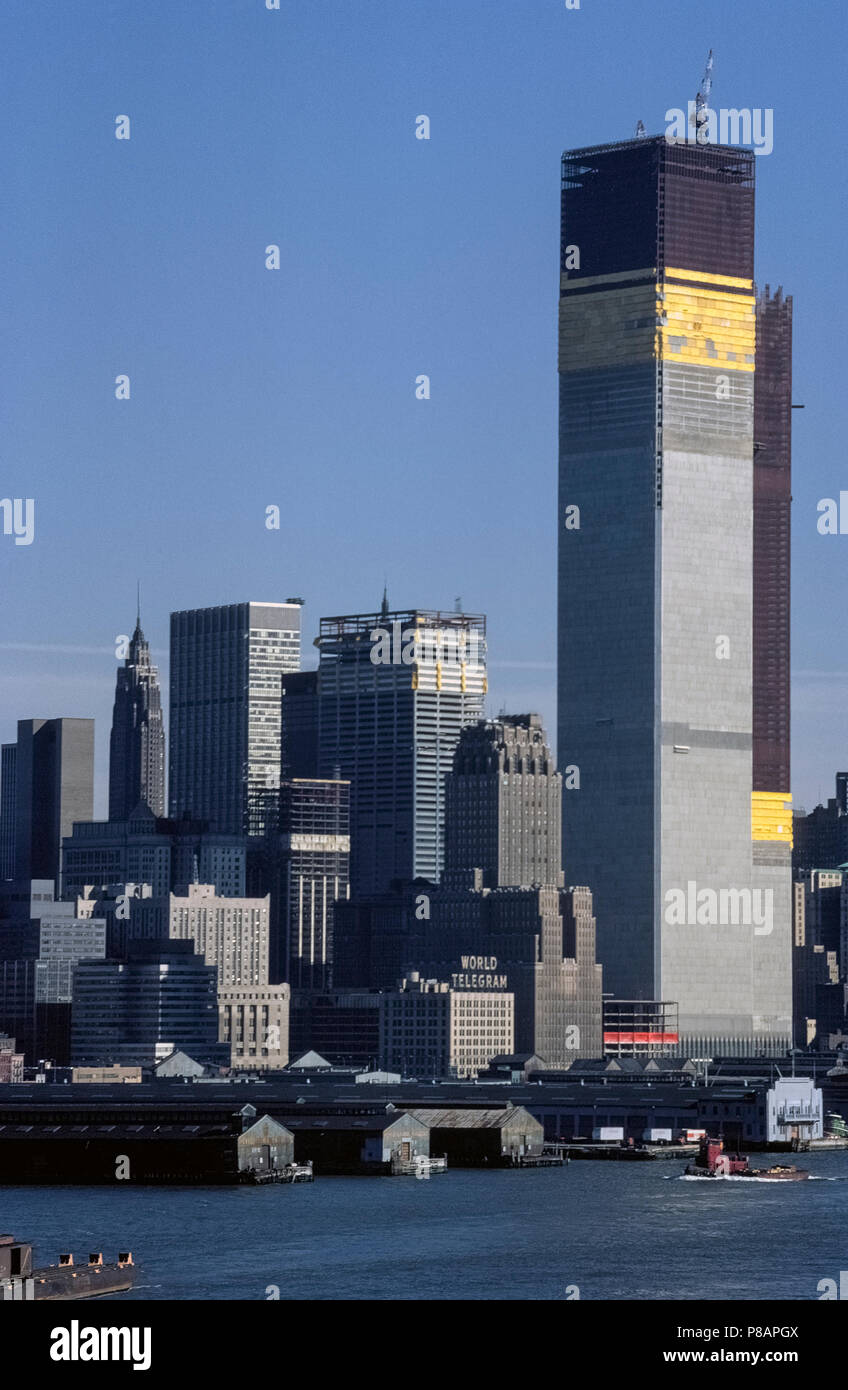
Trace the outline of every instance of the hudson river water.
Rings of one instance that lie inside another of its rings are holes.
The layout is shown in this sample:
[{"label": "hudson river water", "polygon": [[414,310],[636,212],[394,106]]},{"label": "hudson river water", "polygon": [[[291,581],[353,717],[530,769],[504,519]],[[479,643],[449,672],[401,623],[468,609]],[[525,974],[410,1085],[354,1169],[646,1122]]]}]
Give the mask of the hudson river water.
[{"label": "hudson river water", "polygon": [[[455,1171],[423,1180],[412,1178],[319,1178],[312,1184],[251,1188],[15,1187],[0,1189],[0,1230],[34,1241],[38,1263],[55,1263],[61,1250],[72,1249],[78,1260],[99,1249],[108,1263],[120,1249],[132,1248],[139,1271],[131,1299],[266,1299],[268,1286],[278,1286],[280,1299],[304,1300],[562,1300],[575,1284],[582,1300],[665,1299],[817,1300],[817,1283],[848,1268],[848,1151],[799,1156],[798,1163],[820,1179],[798,1184],[680,1181],[683,1162],[575,1162],[554,1170]],[[793,1160],[759,1154],[754,1165]]]}]

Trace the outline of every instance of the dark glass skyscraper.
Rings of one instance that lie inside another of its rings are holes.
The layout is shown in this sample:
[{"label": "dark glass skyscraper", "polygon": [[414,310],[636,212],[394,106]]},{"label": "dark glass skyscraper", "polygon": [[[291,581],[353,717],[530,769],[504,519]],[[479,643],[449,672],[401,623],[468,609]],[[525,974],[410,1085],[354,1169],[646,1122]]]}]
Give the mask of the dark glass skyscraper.
[{"label": "dark glass skyscraper", "polygon": [[109,821],[126,821],[140,803],[145,803],[156,817],[165,814],[165,736],[157,667],[151,665],[149,646],[141,629],[139,613],[124,665],[118,669],[110,744]]},{"label": "dark glass skyscraper", "polygon": [[0,746],[0,880],[13,879],[15,875],[16,809],[16,772],[17,744],[11,743]]},{"label": "dark glass skyscraper", "polygon": [[[94,724],[93,719],[62,718],[19,720],[17,727],[17,741],[14,759],[6,752],[3,764],[15,767],[15,797],[3,798],[4,814],[14,815],[15,829],[14,877],[20,880],[39,879],[53,880],[58,887],[61,871],[62,839],[70,834],[75,821],[91,821],[93,812]],[[4,840],[8,839],[4,825]]]},{"label": "dark glass skyscraper", "polygon": [[782,303],[757,300],[753,281],[755,156],[746,149],[649,137],[563,155],[560,321],[559,762],[563,776],[565,878],[592,886],[606,986],[619,998],[677,1001],[683,1046],[712,1052],[781,1051],[791,1039],[790,888],[791,818],[788,778],[788,314]]}]

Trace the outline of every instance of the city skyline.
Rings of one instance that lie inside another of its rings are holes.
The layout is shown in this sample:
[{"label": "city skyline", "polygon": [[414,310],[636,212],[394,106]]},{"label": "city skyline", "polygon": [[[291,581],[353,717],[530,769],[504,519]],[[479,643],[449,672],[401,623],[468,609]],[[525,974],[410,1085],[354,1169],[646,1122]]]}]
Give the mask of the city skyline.
[{"label": "city skyline", "polygon": [[[75,24],[58,15],[47,42],[70,54],[107,44],[112,76],[96,74],[62,140],[78,174],[60,185],[70,246],[91,256],[80,282],[44,250],[38,210],[47,208],[46,163],[53,159],[55,103],[45,70],[12,81],[13,104],[41,156],[16,172],[11,194],[27,209],[13,225],[13,310],[31,327],[31,355],[7,362],[13,446],[7,492],[36,500],[35,542],[19,549],[0,536],[0,581],[16,600],[0,621],[0,739],[10,741],[20,711],[97,719],[97,815],[103,815],[111,674],[97,663],[115,649],[141,573],[149,639],[166,684],[165,621],[169,609],[222,604],[251,593],[306,596],[305,631],[314,634],[321,614],[370,608],[386,577],[394,601],[450,609],[456,596],[489,618],[491,692],[487,711],[536,708],[553,730],[555,369],[548,303],[556,274],[557,205],[551,175],[563,148],[631,135],[638,117],[659,132],[665,111],[693,96],[707,49],[716,43],[716,101],[774,110],[774,148],[760,168],[758,276],[776,286],[779,268],[796,302],[796,465],[794,526],[794,805],[826,800],[843,753],[840,712],[848,684],[817,596],[840,582],[842,540],[817,533],[817,501],[840,493],[838,363],[814,358],[847,274],[839,256],[837,186],[817,174],[835,154],[838,132],[822,127],[815,171],[805,161],[809,105],[828,73],[827,20],[783,4],[742,14],[721,3],[682,32],[670,31],[662,81],[640,18],[623,10],[614,36],[591,6],[569,15],[540,5],[531,26],[508,4],[495,22],[476,0],[421,32],[377,0],[372,20],[333,6],[334,24],[305,10],[275,16],[210,14],[200,87],[185,95],[181,61],[196,39],[191,23],[155,3],[107,34],[100,22],[109,6],[96,4]],[[549,501],[540,513],[504,508],[503,489],[520,473]],[[98,566],[79,565],[74,523],[100,514]],[[328,110],[314,110],[303,84],[320,59],[338,95]],[[252,73],[250,91],[275,96],[260,140],[236,55]],[[167,33],[155,113],[140,63]],[[370,91],[359,82],[363,52],[400,57]],[[56,354],[72,348],[80,366],[44,395]],[[32,36],[24,6],[13,4],[12,54]],[[134,105],[131,141],[114,141],[114,116]],[[88,205],[108,179],[116,198],[93,219]],[[314,537],[319,501],[321,530],[337,538],[317,564]],[[281,244],[281,276],[264,269],[265,246]],[[415,140],[415,116],[430,109],[431,141]],[[341,200],[358,223],[354,249],[337,209]],[[115,399],[115,378],[124,370],[133,382],[130,400]],[[222,149],[240,156],[222,180],[214,163]],[[392,495],[401,525],[368,500]],[[265,528],[267,506],[282,507],[281,530]],[[415,399],[419,373],[431,376],[431,399]],[[502,553],[506,544],[521,554],[520,581]],[[287,63],[282,94],[274,73],[291,52],[306,63]],[[611,53],[623,59],[617,83],[606,81]],[[162,271],[162,243],[177,257],[174,270]],[[243,362],[230,365],[234,325]],[[103,565],[127,579],[102,584]],[[433,535],[445,560],[433,574]],[[387,175],[403,198],[383,198]],[[780,62],[788,32],[795,62]],[[138,199],[148,179],[161,198]],[[482,60],[468,72],[467,42]],[[294,200],[275,191],[282,177]]]},{"label": "city skyline", "polygon": [[[590,1351],[612,1303],[640,1323],[607,1359],[616,1371],[703,1363],[814,1364],[829,1331],[799,1304],[848,1298],[844,1235],[848,1204],[848,664],[838,626],[848,553],[847,405],[838,330],[847,287],[844,132],[837,117],[848,11],[789,0],[717,0],[707,9],[614,0],[193,0],[87,0],[80,6],[5,0],[0,16],[5,105],[0,534],[0,1173],[8,1219],[0,1236],[0,1302],[46,1302],[43,1345],[14,1335],[2,1363],[92,1362],[203,1373],[233,1360],[193,1325],[217,1305],[259,1303],[257,1349],[271,1348],[284,1303],[563,1302]],[[125,1299],[103,1328],[57,1302]]]}]

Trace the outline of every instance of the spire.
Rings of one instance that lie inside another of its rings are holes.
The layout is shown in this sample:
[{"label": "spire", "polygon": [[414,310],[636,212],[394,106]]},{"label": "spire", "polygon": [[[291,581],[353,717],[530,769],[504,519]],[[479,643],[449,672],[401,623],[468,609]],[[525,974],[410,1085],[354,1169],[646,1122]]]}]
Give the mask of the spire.
[{"label": "spire", "polygon": [[137,618],[135,630],[133,637],[135,641],[143,637],[140,621],[140,580],[137,580]]},{"label": "spire", "polygon": [[389,607],[387,593],[387,585],[384,580],[384,588],[381,609],[381,617],[384,618],[388,617],[389,613]]}]

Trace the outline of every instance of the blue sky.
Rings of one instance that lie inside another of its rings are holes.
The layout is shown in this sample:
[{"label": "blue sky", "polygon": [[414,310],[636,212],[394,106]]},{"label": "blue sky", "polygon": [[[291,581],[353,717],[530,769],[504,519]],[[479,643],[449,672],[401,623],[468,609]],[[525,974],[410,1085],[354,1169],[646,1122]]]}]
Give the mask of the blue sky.
[{"label": "blue sky", "polygon": [[[640,117],[650,133],[665,129],[664,112],[694,97],[709,47],[716,51],[712,105],[774,109],[774,153],[757,160],[757,279],[795,295],[795,401],[793,556],[793,795],[808,806],[832,793],[832,772],[847,764],[848,657],[841,625],[848,537],[818,535],[816,501],[848,487],[842,324],[846,306],[843,10],[774,0],[717,0],[707,7],[628,0],[582,0],[578,11],[557,0],[285,0],[277,13],[256,0],[4,0],[0,22],[5,136],[0,164],[3,192],[2,495],[36,499],[35,543],[22,547],[0,533],[0,740],[13,739],[17,717],[71,715],[97,718],[97,813],[104,813],[116,635],[132,631],[136,577],[141,578],[144,627],[167,677],[168,612],[176,608],[303,595],[307,664],[320,615],[374,609],[386,577],[393,605],[452,608],[455,598],[490,618],[490,710],[538,708],[553,730],[555,668],[556,326],[560,151],[631,136]],[[281,246],[280,272],[264,269],[267,244]],[[415,140],[416,115],[431,117],[430,142]],[[431,400],[415,400],[417,374],[431,376]],[[117,374],[130,375],[131,400],[115,400]],[[130,141],[114,139],[116,115],[131,119]],[[263,526],[269,504],[281,506],[281,530]]]}]

